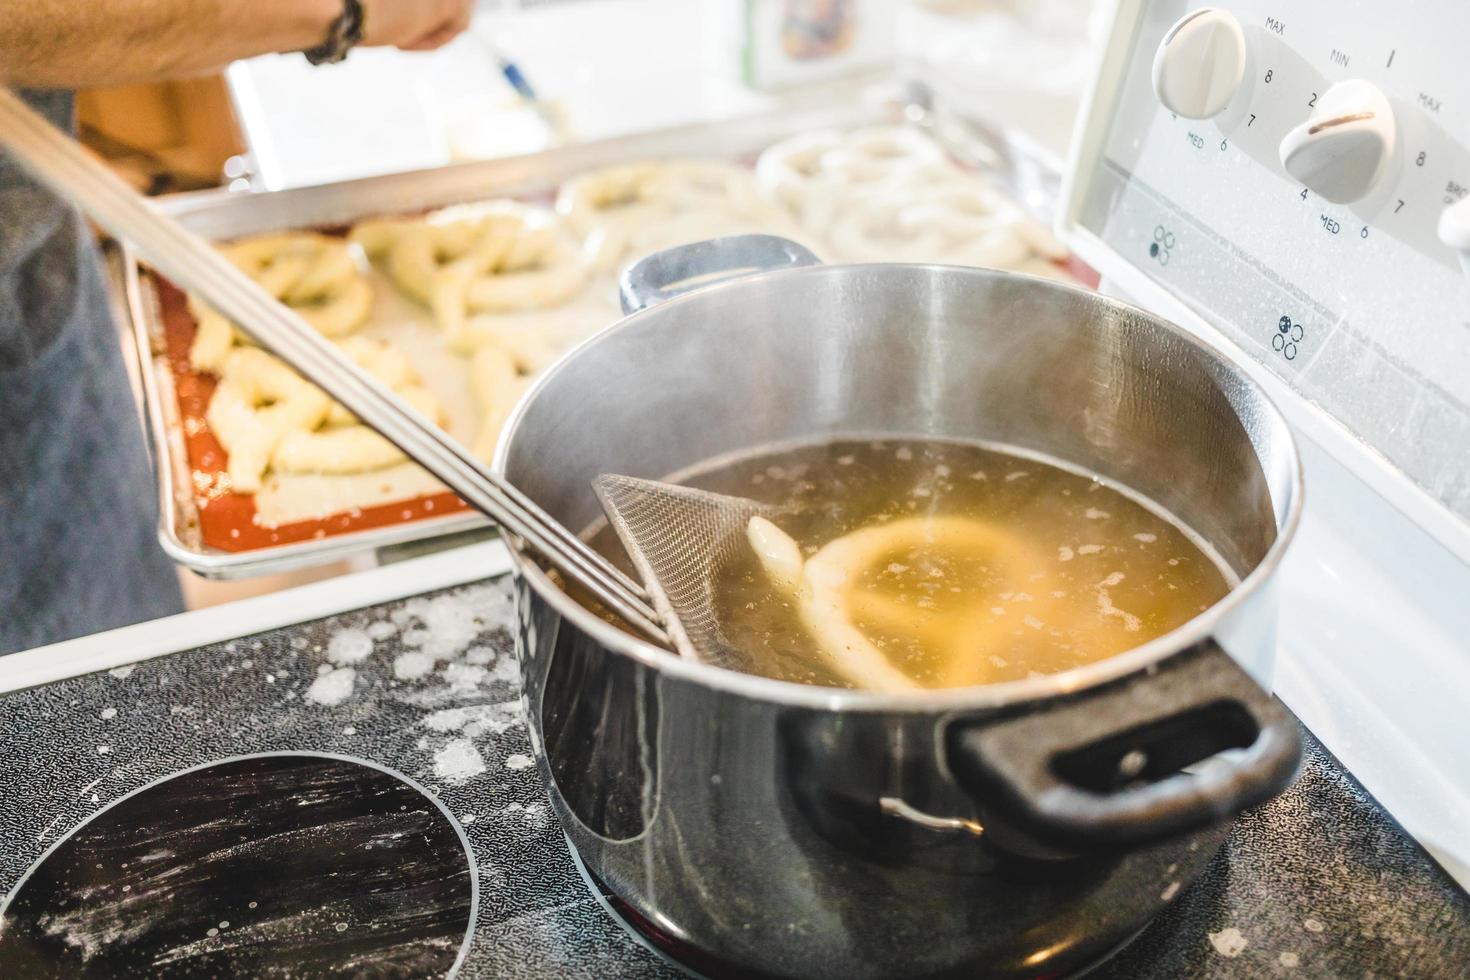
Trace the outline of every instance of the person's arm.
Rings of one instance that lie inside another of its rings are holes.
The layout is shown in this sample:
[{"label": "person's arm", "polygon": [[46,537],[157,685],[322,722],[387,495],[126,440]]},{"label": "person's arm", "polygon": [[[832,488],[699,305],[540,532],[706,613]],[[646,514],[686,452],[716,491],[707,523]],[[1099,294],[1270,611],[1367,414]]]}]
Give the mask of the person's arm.
[{"label": "person's arm", "polygon": [[[217,70],[234,60],[266,53],[298,51],[319,45],[343,9],[343,0],[0,0],[0,82],[18,87],[69,88],[180,77]],[[468,25],[473,0],[364,0],[364,45],[392,45],[411,50],[425,50],[448,42]]]}]

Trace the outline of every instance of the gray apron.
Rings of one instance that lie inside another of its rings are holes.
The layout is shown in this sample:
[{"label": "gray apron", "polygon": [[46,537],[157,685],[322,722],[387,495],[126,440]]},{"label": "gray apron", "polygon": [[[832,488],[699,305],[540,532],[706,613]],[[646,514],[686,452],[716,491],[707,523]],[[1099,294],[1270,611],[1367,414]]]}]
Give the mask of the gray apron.
[{"label": "gray apron", "polygon": [[[0,655],[182,611],[182,601],[175,570],[156,542],[155,502],[148,458],[90,235],[73,209],[33,183],[0,153]],[[72,97],[68,92],[27,93],[26,98],[58,125],[72,126]]]}]

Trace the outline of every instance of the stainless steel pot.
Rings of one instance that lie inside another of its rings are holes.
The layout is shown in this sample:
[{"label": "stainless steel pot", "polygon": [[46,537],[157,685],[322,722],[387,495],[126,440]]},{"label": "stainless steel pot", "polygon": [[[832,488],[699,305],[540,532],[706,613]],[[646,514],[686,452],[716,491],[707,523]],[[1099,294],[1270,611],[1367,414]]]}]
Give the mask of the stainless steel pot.
[{"label": "stainless steel pot", "polygon": [[645,259],[624,279],[625,306],[641,310],[567,355],[525,398],[497,460],[510,480],[570,527],[585,527],[599,515],[589,481],[606,471],[658,478],[719,454],[805,437],[874,432],[981,439],[1028,448],[1073,462],[1149,495],[1203,535],[1242,579],[1227,597],[1175,632],[1088,668],[1026,681],[902,696],[802,686],[724,671],[675,657],[613,628],[567,598],[532,560],[517,556],[519,652],[538,764],[569,841],[589,869],[655,937],[714,972],[822,977],[1058,975],[1091,962],[1134,934],[1204,867],[1234,814],[1275,794],[1292,778],[1300,752],[1296,724],[1266,692],[1274,653],[1271,581],[1300,514],[1300,464],[1285,422],[1259,389],[1220,354],[1152,315],[1081,289],[999,272],[928,266],[819,266],[791,243],[746,239],[710,242]]}]

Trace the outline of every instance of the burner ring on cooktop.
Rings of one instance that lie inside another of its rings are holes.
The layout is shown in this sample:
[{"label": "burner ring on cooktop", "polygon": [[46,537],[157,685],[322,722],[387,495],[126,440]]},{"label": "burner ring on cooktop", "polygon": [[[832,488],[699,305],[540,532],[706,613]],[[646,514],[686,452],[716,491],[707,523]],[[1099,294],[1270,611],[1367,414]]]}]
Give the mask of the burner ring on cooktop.
[{"label": "burner ring on cooktop", "polygon": [[212,762],[164,777],[115,800],[70,831],[27,871],[0,908],[0,960],[7,976],[289,976],[295,978],[354,975],[390,978],[450,977],[457,971],[468,949],[479,900],[476,865],[465,832],[442,804],[409,777],[367,760],[320,753],[293,752],[252,755]]}]

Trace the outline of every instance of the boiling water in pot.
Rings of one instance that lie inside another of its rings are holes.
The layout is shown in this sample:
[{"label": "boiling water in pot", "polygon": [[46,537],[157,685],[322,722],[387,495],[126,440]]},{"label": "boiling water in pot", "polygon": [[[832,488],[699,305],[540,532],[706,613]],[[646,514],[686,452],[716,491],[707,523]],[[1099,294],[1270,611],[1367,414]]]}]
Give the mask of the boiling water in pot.
[{"label": "boiling water in pot", "polygon": [[[1225,595],[1235,580],[1202,542],[1163,510],[1135,494],[1056,463],[972,443],[913,439],[839,441],[760,451],[694,467],[675,481],[720,493],[747,497],[781,508],[770,529],[715,570],[713,596],[718,623],[728,645],[726,667],[783,680],[836,687],[955,687],[1018,679],[1078,667],[1139,645],[1181,625]],[[786,571],[766,559],[773,535],[801,568]],[[891,682],[882,686],[860,667],[864,650]],[[596,543],[612,554],[619,548],[610,534]]]}]

